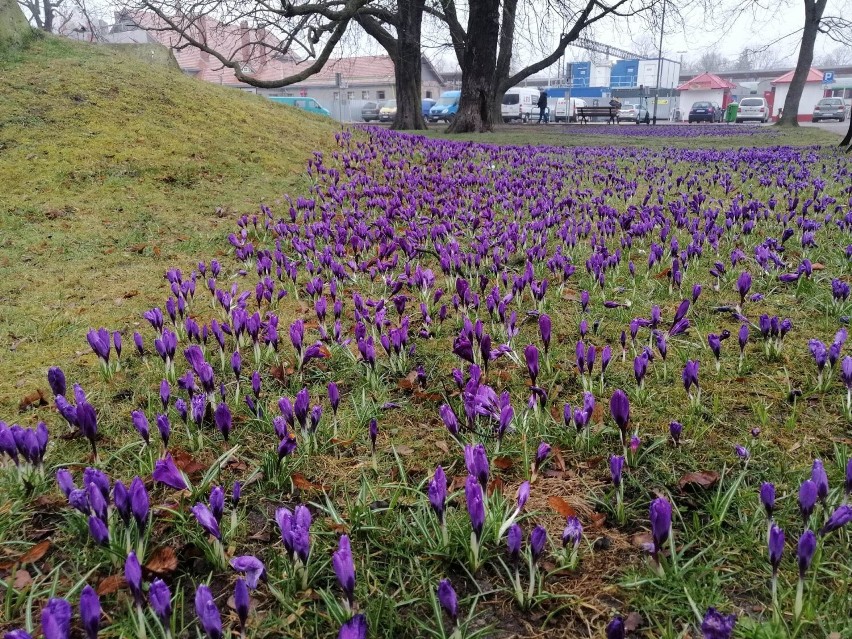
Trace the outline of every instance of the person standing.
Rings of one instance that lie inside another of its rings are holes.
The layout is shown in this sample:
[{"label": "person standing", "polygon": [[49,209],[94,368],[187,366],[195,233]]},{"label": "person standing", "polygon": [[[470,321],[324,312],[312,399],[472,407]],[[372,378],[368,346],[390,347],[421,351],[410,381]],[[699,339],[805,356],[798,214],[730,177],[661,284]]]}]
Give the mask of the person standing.
[{"label": "person standing", "polygon": [[548,100],[547,92],[542,89],[539,96],[538,100],[537,105],[540,111],[538,123],[540,124],[543,122],[548,124],[548,116],[547,112]]}]

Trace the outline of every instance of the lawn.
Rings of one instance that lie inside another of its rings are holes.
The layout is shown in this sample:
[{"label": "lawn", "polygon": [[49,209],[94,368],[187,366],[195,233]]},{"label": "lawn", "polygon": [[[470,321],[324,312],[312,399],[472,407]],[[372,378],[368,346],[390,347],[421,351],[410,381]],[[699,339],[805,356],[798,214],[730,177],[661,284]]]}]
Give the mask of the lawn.
[{"label": "lawn", "polygon": [[[461,141],[368,128],[338,133],[315,118],[270,128],[293,112],[101,52],[47,38],[2,66],[0,143],[33,166],[9,161],[3,184],[3,330],[11,335],[0,436],[0,630],[62,630],[68,616],[76,634],[99,625],[101,637],[167,636],[432,637],[607,637],[850,637],[849,519],[852,358],[846,354],[850,257],[849,162],[820,131],[726,137],[617,139],[554,129],[542,134],[517,129]],[[58,77],[92,65],[126,75],[117,97],[138,78],[138,94],[104,120],[103,78],[74,100]],[[145,108],[160,73],[174,100],[211,101],[201,114],[176,109],[166,121],[180,135],[163,135],[162,106]]]}]

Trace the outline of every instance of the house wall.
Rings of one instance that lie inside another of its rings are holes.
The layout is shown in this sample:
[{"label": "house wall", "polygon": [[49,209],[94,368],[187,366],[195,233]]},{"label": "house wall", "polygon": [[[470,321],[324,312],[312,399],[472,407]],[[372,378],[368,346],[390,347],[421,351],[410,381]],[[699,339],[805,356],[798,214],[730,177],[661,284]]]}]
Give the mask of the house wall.
[{"label": "house wall", "polygon": [[724,98],[724,89],[716,89],[714,90],[691,90],[681,92],[680,101],[683,120],[688,119],[688,113],[694,103],[701,101],[715,102],[721,106]]},{"label": "house wall", "polygon": [[[813,109],[817,102],[823,97],[824,91],[824,86],[820,83],[813,82],[806,83],[802,95],[799,105],[797,120],[801,122],[810,122],[812,118]],[[785,83],[776,85],[775,90],[775,98],[773,108],[773,117],[778,117],[779,110],[783,108],[790,85]]]}]

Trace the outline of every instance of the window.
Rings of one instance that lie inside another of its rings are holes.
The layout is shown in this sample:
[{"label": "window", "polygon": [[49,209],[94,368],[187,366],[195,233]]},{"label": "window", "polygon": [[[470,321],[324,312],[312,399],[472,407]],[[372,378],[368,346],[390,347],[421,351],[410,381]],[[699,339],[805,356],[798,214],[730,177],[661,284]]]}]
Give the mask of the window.
[{"label": "window", "polygon": [[432,91],[426,91],[425,97],[428,99],[431,99],[432,97]]},{"label": "window", "polygon": [[362,100],[369,100],[370,96],[370,92],[368,91],[362,91]]},{"label": "window", "polygon": [[764,106],[764,98],[745,98],[740,101],[740,106],[750,106],[759,107]]},{"label": "window", "polygon": [[339,92],[335,91],[333,94],[333,99],[334,101],[338,101],[340,98]]},{"label": "window", "polygon": [[347,99],[350,100],[354,100],[355,98],[355,92],[353,91],[348,91],[347,94]]},{"label": "window", "polygon": [[502,101],[502,104],[507,105],[514,105],[519,104],[519,100],[520,96],[516,93],[506,93]]},{"label": "window", "polygon": [[385,98],[385,91],[377,91],[377,99],[380,100],[384,100]]}]

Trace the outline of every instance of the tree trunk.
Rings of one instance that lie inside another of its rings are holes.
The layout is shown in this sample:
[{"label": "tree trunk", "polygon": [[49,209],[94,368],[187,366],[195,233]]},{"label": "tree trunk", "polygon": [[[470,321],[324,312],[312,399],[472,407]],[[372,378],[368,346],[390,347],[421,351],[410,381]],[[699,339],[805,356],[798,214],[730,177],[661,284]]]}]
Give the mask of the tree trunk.
[{"label": "tree trunk", "polygon": [[823,13],[825,9],[827,0],[804,0],[805,10],[805,21],[797,64],[784,103],[782,115],[777,125],[793,127],[798,126],[797,119],[800,101],[813,60],[815,43]]},{"label": "tree trunk", "polygon": [[421,29],[425,0],[399,0],[398,5],[397,44],[394,62],[397,111],[392,128],[406,130],[423,130],[427,128],[422,112],[422,94]]},{"label": "tree trunk", "polygon": [[493,116],[494,122],[502,122],[502,101],[507,89],[501,86],[500,80],[509,76],[514,43],[516,15],[518,0],[503,0],[503,7],[499,38],[499,52],[497,58],[495,73],[495,94],[493,104]]},{"label": "tree trunk", "polygon": [[447,132],[452,133],[481,132],[493,130],[493,106],[495,98],[495,81],[496,57],[499,34],[500,0],[471,0],[469,9],[467,37],[462,68],[462,87],[458,111]]},{"label": "tree trunk", "polygon": [[[848,130],[845,136],[839,145],[842,147],[849,145],[852,141],[852,117],[850,117]],[[848,153],[851,149],[852,151],[852,146],[850,146],[846,149]]]},{"label": "tree trunk", "polygon": [[51,33],[53,32],[54,6],[50,0],[43,0],[43,23],[38,26],[46,32]]}]

